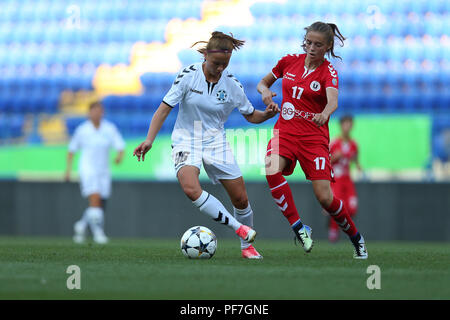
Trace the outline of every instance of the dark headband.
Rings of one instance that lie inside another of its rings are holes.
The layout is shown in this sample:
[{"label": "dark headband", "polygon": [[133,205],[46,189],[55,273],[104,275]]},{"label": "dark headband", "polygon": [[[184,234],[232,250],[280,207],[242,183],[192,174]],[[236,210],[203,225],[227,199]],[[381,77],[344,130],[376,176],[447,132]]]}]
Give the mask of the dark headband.
[{"label": "dark headband", "polygon": [[206,50],[207,53],[232,53],[232,50],[222,49],[219,49],[215,50]]}]

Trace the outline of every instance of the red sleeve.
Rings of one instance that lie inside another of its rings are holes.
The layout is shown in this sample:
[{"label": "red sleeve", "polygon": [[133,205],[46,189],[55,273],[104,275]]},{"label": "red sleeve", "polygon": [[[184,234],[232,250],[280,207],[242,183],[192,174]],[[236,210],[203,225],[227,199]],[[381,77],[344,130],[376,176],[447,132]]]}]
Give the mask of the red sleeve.
[{"label": "red sleeve", "polygon": [[325,79],[325,88],[329,88],[330,87],[338,89],[339,79],[338,81],[338,76],[337,72],[331,64],[328,64],[328,71],[324,73],[326,74]]},{"label": "red sleeve", "polygon": [[276,79],[282,78],[284,74],[284,69],[287,64],[286,61],[288,57],[289,56],[285,56],[280,59],[272,70],[272,74],[274,75]]}]

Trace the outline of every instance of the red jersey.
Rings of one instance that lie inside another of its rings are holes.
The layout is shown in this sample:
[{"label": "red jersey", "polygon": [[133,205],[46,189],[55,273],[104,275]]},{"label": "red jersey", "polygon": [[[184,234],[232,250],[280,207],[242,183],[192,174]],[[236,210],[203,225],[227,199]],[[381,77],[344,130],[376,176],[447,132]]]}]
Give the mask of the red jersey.
[{"label": "red jersey", "polygon": [[331,155],[336,154],[334,153],[339,152],[342,154],[341,158],[337,161],[332,163],[333,170],[336,179],[343,177],[347,177],[350,178],[350,167],[349,169],[350,162],[356,158],[358,154],[358,147],[357,143],[353,140],[346,142],[341,138],[335,138],[330,145],[330,151]]},{"label": "red jersey", "polygon": [[319,66],[316,69],[308,71],[305,66],[305,62],[306,54],[288,54],[279,60],[276,66],[272,69],[272,73],[277,79],[282,77],[282,105],[279,119],[273,129],[279,129],[281,134],[287,134],[297,136],[306,140],[319,141],[329,144],[329,137],[328,120],[323,126],[319,127],[311,121],[316,113],[321,113],[327,104],[326,88],[330,87],[338,89],[338,77],[337,72],[333,67],[330,62],[326,60]]}]

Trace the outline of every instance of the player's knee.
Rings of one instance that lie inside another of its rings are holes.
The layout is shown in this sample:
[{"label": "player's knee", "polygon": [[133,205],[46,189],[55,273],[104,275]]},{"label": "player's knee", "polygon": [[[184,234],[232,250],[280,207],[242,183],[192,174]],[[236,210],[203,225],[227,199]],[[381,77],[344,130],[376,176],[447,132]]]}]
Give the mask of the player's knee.
[{"label": "player's knee", "polygon": [[265,172],[266,176],[269,175],[273,175],[278,173],[281,172],[278,165],[277,167],[270,157],[266,157],[265,162]]},{"label": "player's knee", "polygon": [[187,185],[183,185],[182,188],[186,196],[192,201],[194,201],[198,199],[202,193],[202,190],[196,186],[188,184]]},{"label": "player's knee", "polygon": [[333,200],[333,196],[331,193],[323,191],[320,191],[315,193],[317,199],[323,208],[328,208],[331,204]]}]

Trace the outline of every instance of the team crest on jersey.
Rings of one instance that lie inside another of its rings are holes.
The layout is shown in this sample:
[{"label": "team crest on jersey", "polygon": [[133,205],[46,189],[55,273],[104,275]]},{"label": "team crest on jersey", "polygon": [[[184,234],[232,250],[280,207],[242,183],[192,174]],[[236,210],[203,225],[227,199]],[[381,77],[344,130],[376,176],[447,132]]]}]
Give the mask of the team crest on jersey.
[{"label": "team crest on jersey", "polygon": [[220,102],[224,102],[226,100],[227,96],[227,92],[224,90],[220,90],[216,93],[216,97]]},{"label": "team crest on jersey", "polygon": [[310,85],[311,90],[315,91],[319,91],[321,87],[319,82],[317,81],[312,81]]},{"label": "team crest on jersey", "polygon": [[332,84],[335,86],[337,86],[337,79],[335,78],[332,79]]}]

